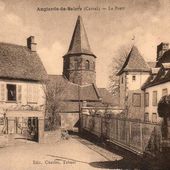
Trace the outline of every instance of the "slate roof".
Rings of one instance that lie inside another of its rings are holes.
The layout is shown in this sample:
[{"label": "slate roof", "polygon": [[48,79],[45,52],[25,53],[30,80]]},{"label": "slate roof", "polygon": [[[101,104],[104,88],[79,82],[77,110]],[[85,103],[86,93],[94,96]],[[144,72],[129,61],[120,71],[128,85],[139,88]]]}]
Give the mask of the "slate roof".
[{"label": "slate roof", "polygon": [[43,80],[47,78],[47,74],[45,69],[37,53],[35,52],[30,52],[32,51],[25,46],[22,46],[13,44],[5,43],[0,42],[0,78],[17,79],[25,80],[29,80],[38,81]]},{"label": "slate roof", "polygon": [[65,56],[69,55],[80,54],[84,54],[91,55],[95,57],[96,57],[92,52],[90,47],[86,32],[82,19],[80,16],[78,16],[74,31],[72,37],[70,45],[68,51],[65,55]]},{"label": "slate roof", "polygon": [[150,71],[150,69],[148,65],[145,61],[144,59],[139,52],[136,46],[133,46],[130,51],[130,52],[127,57],[121,69],[120,70],[117,74],[117,75],[121,75],[123,72],[132,71],[141,71],[146,72]]},{"label": "slate roof", "polygon": [[160,67],[162,63],[170,63],[170,50],[167,50],[159,60],[160,61],[158,61],[156,66],[159,67]]},{"label": "slate roof", "polygon": [[163,67],[163,65],[162,65],[157,74],[153,74],[150,76],[149,77],[142,87],[142,89],[145,89],[149,87],[157,85],[170,81],[170,68],[167,68],[169,69]]},{"label": "slate roof", "polygon": [[[77,84],[75,84],[69,81],[61,75],[49,75],[48,78],[49,76],[50,83],[58,83],[65,87],[63,90],[64,96],[63,98],[64,102],[65,102],[63,111],[68,112],[78,112],[79,110],[79,101],[87,101],[87,105],[90,106],[99,106],[110,105],[114,105],[114,99],[112,95],[104,88],[98,88],[93,84],[85,85],[81,86]],[[48,89],[48,86],[47,87]]]}]

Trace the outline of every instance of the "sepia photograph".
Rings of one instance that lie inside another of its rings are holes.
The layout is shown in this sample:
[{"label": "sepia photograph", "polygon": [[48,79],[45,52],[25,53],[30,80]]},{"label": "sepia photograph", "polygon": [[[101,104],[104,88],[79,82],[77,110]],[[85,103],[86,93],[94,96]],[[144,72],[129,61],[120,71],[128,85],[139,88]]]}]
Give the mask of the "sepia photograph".
[{"label": "sepia photograph", "polygon": [[170,0],[38,0],[0,0],[0,124],[0,170],[7,170],[137,170],[170,170],[170,165],[170,11]]}]

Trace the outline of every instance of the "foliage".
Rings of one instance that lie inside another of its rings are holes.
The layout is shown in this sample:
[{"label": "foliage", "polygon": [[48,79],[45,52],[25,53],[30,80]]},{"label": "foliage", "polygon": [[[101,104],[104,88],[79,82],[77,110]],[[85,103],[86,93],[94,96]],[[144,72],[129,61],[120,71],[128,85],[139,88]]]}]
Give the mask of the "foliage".
[{"label": "foliage", "polygon": [[113,58],[112,63],[112,69],[111,73],[109,77],[110,82],[109,85],[109,90],[113,95],[117,95],[115,94],[119,93],[119,77],[117,75],[118,71],[119,72],[123,65],[128,55],[130,50],[129,46],[121,46],[117,51],[117,52]]},{"label": "foliage", "polygon": [[160,117],[170,117],[170,95],[165,95],[167,96],[163,96],[159,102],[158,105],[158,113]]},{"label": "foliage", "polygon": [[46,81],[44,86],[43,87],[45,93],[46,99],[46,111],[45,116],[47,123],[48,128],[47,129],[51,130],[55,130],[59,127],[61,123],[61,119],[59,114],[64,106],[64,102],[63,101],[65,97],[64,96],[64,90],[66,89],[67,83],[63,82],[64,80],[60,79],[62,80],[57,81],[53,80],[48,80]]}]

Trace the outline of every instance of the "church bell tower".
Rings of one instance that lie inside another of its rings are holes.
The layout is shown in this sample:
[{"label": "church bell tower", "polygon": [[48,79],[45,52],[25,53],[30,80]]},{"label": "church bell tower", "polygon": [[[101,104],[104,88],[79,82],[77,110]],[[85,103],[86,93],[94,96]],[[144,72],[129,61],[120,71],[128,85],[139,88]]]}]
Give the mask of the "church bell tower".
[{"label": "church bell tower", "polygon": [[95,61],[96,57],[91,51],[87,36],[83,23],[82,18],[79,16],[78,16],[75,27],[72,37],[70,45],[68,51],[63,57],[63,63],[64,61],[63,68],[63,75],[70,81],[76,84],[82,85],[96,83],[96,82]]}]

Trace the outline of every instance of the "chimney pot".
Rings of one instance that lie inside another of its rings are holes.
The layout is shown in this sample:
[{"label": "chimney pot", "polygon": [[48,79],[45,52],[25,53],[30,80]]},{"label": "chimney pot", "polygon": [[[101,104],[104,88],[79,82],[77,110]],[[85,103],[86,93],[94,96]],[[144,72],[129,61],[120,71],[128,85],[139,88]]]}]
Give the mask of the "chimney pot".
[{"label": "chimney pot", "polygon": [[27,38],[27,46],[32,52],[36,52],[36,47],[37,43],[35,43],[35,39],[34,36],[31,36]]}]

